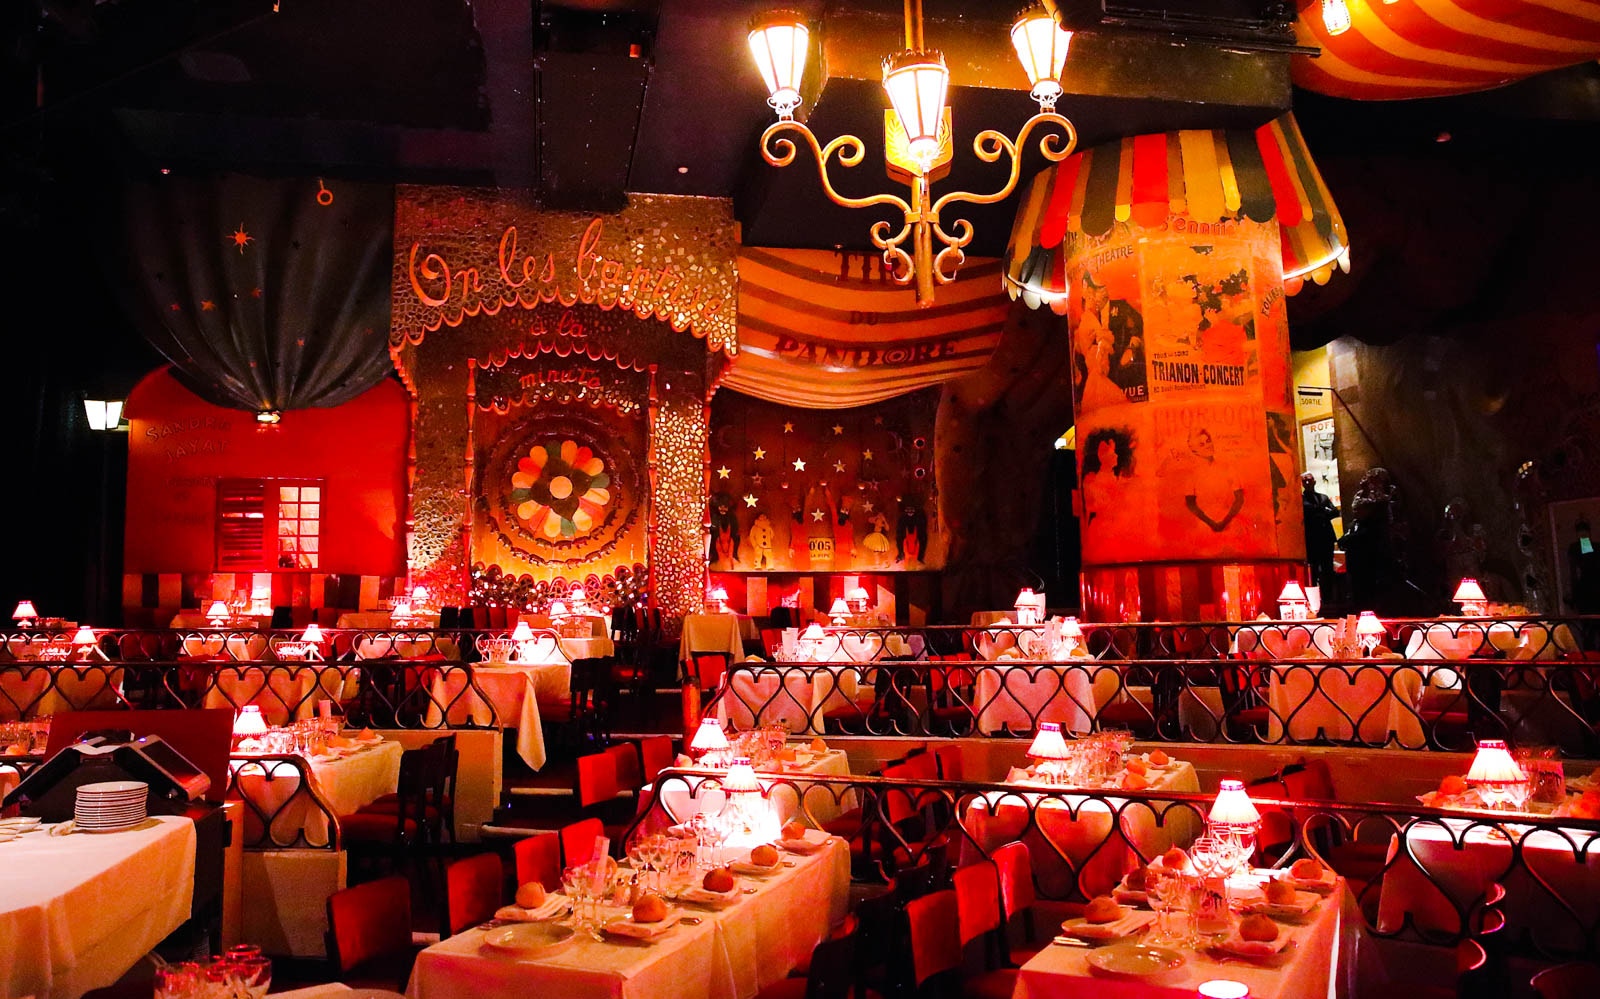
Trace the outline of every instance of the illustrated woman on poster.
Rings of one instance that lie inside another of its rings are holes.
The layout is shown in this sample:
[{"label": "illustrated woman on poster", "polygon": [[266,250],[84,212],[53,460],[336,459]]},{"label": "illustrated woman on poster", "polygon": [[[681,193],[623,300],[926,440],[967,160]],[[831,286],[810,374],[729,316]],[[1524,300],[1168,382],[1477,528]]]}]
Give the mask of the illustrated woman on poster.
[{"label": "illustrated woman on poster", "polygon": [[1081,486],[1084,506],[1085,522],[1097,531],[1107,531],[1109,536],[1116,533],[1111,527],[1112,521],[1127,502],[1126,494],[1134,469],[1134,442],[1131,430],[1126,428],[1102,428],[1092,432],[1085,441]]},{"label": "illustrated woman on poster", "polygon": [[1190,481],[1185,493],[1185,508],[1215,533],[1222,533],[1228,529],[1244,506],[1243,488],[1227,466],[1217,462],[1215,444],[1209,431],[1202,427],[1197,427],[1189,433],[1188,442],[1193,460]]},{"label": "illustrated woman on poster", "polygon": [[1085,275],[1083,307],[1074,339],[1079,346],[1078,357],[1082,372],[1082,381],[1078,395],[1080,410],[1090,413],[1099,407],[1126,401],[1125,393],[1112,377],[1116,351],[1116,336],[1101,316],[1107,307],[1108,294],[1103,286],[1095,284],[1089,275]]}]

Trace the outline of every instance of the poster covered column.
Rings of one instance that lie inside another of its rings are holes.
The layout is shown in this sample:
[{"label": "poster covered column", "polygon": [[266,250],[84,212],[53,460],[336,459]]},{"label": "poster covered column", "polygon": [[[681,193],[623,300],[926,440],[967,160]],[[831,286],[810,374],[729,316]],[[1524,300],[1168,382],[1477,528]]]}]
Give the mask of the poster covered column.
[{"label": "poster covered column", "polygon": [[1277,223],[1234,219],[1207,223],[1174,211],[1156,225],[1117,221],[1102,235],[1069,237],[1065,263],[1073,360],[1083,551],[1083,607],[1094,620],[1244,619],[1272,605],[1284,580],[1301,572],[1304,542],[1297,481],[1282,263]]}]

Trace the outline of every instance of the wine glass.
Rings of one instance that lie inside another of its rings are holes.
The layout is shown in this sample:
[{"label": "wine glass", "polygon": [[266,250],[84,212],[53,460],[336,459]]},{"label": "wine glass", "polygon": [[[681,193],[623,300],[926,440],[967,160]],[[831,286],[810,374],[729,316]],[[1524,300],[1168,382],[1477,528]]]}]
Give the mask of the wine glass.
[{"label": "wine glass", "polygon": [[1175,942],[1171,924],[1171,915],[1178,898],[1173,887],[1181,882],[1179,872],[1162,868],[1149,868],[1147,878],[1147,898],[1156,915],[1154,929],[1144,942],[1151,946],[1168,946]]},{"label": "wine glass", "polygon": [[266,994],[270,986],[272,975],[272,963],[270,959],[260,955],[259,948],[254,948],[256,952],[254,956],[242,957],[235,960],[233,965],[238,983],[243,988],[235,993],[242,999],[262,999]]}]

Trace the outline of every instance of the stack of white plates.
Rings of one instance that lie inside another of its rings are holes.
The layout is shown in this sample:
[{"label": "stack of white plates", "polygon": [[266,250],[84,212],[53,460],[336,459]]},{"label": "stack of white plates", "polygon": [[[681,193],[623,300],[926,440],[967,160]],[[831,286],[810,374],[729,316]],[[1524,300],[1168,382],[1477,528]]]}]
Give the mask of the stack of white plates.
[{"label": "stack of white plates", "polygon": [[142,822],[147,816],[148,784],[136,781],[113,781],[82,785],[77,790],[75,802],[75,824],[77,828],[91,832],[109,832],[123,830]]}]

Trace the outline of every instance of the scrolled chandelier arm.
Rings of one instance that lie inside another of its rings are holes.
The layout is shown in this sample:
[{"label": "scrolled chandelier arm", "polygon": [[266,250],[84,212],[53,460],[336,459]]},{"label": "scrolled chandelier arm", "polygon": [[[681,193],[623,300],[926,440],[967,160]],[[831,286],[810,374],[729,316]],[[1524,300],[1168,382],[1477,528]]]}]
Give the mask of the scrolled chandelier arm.
[{"label": "scrolled chandelier arm", "polygon": [[[910,201],[889,193],[860,198],[840,194],[828,172],[834,155],[843,169],[858,166],[865,154],[862,139],[846,133],[822,145],[806,125],[793,119],[805,63],[804,43],[810,34],[799,15],[785,10],[757,17],[751,24],[750,47],[780,117],[763,132],[760,145],[764,161],[777,168],[792,165],[799,147],[789,133],[797,133],[812,150],[823,191],[833,203],[849,208],[893,207],[904,216],[904,225],[891,236],[892,223],[879,220],[870,227],[871,243],[881,251],[887,272],[897,284],[915,284],[919,306],[932,305],[934,286],[955,281],[975,231],[967,218],[956,219],[947,230],[940,218],[946,207],[958,203],[981,205],[1002,201],[1014,192],[1021,177],[1021,152],[1038,126],[1050,126],[1037,145],[1047,162],[1057,163],[1073,152],[1078,137],[1072,123],[1054,110],[1070,36],[1042,9],[1023,15],[1012,28],[1012,38],[1040,108],[1012,139],[992,128],[981,131],[972,143],[975,156],[988,164],[1008,155],[1011,165],[1003,187],[985,194],[954,190],[932,199],[930,174],[947,162],[949,119],[946,97],[949,75],[941,55],[924,47],[921,0],[905,0],[906,49],[884,60],[884,83],[892,109],[886,129],[886,159],[912,191]],[[943,245],[936,255],[933,249],[935,239]]]}]

